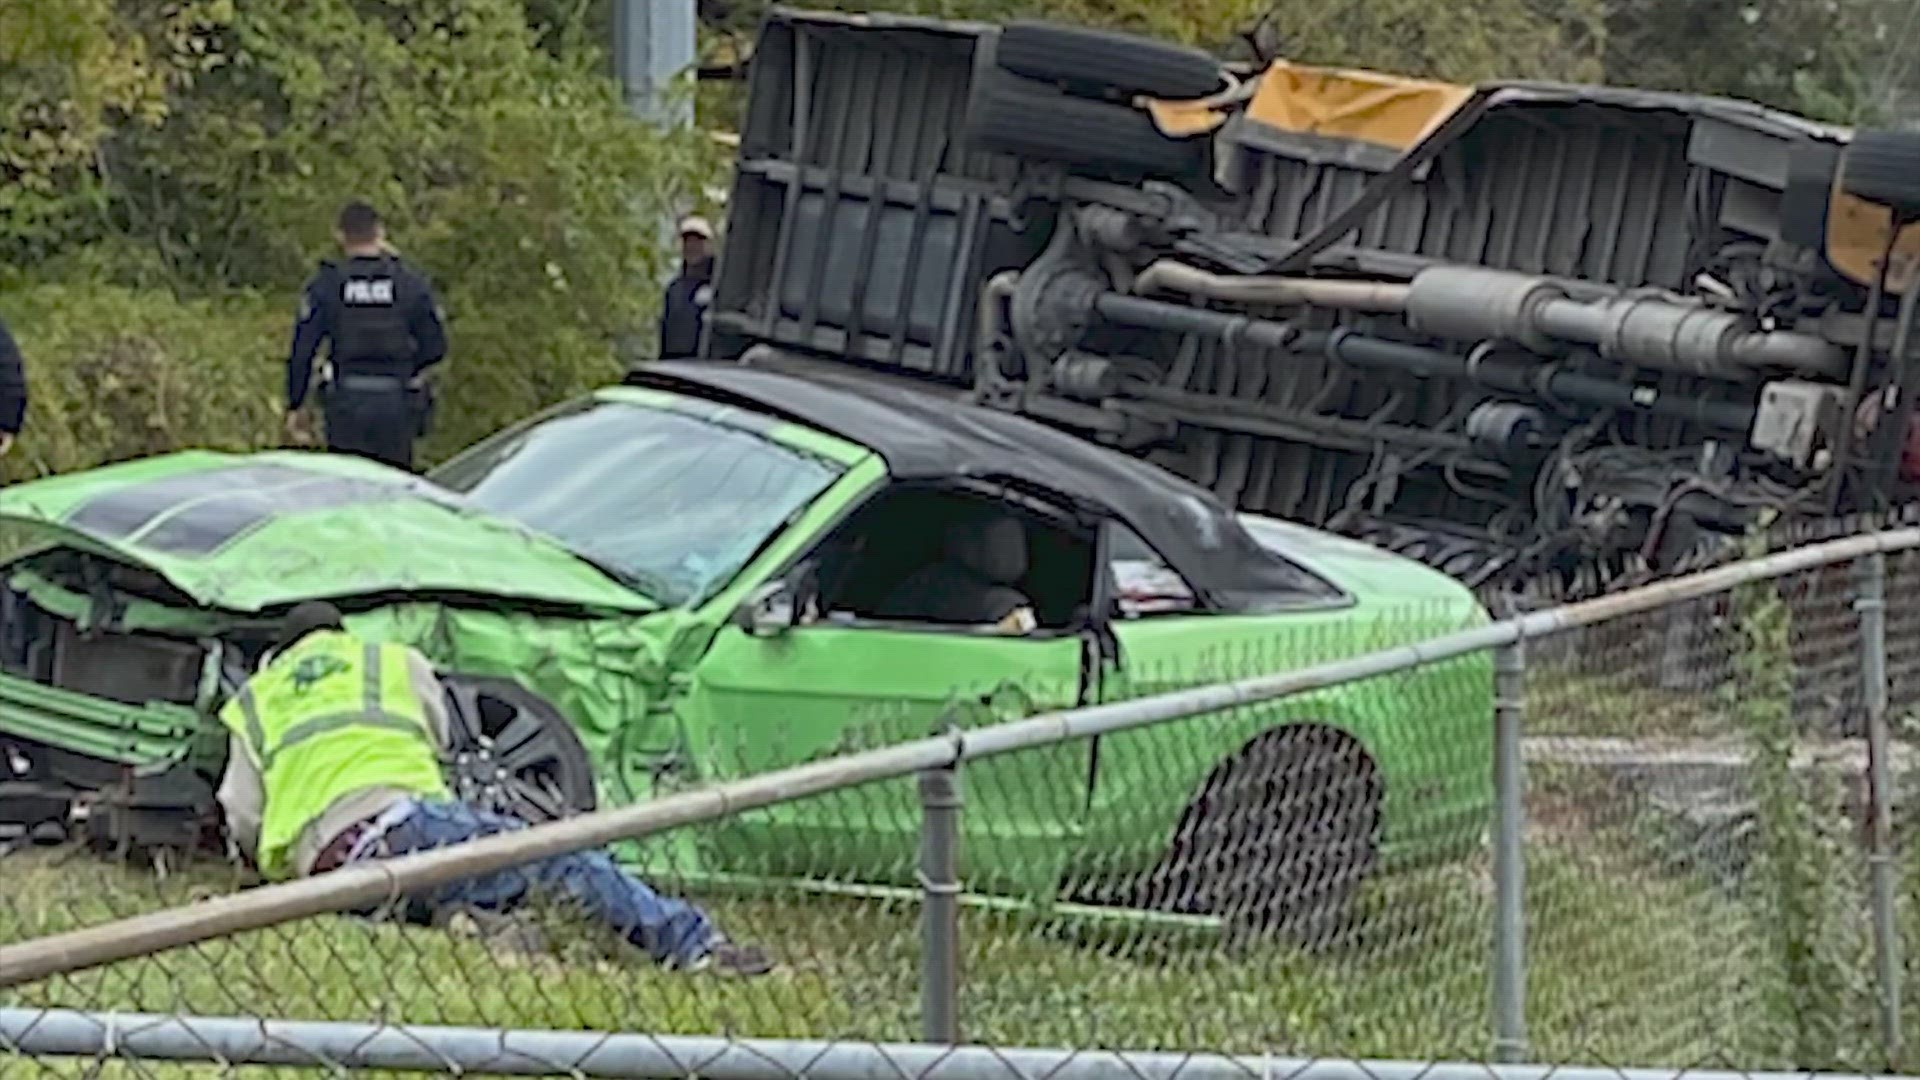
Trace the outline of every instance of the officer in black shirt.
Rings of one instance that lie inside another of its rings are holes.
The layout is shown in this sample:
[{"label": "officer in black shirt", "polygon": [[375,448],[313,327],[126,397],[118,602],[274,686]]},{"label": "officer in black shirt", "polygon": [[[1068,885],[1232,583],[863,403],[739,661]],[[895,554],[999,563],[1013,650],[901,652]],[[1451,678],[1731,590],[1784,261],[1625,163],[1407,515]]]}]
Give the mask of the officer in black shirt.
[{"label": "officer in black shirt", "polygon": [[23,424],[28,399],[22,354],[3,320],[0,320],[0,456],[9,452]]},{"label": "officer in black shirt", "polygon": [[403,263],[386,239],[382,222],[373,208],[364,202],[351,202],[339,214],[336,234],[346,258],[341,262],[324,261],[305,289],[287,369],[288,426],[291,433],[301,434],[299,414],[312,381],[315,355],[322,341],[330,342],[330,376],[320,390],[328,450],[364,456],[412,471],[415,439],[424,434],[433,401],[423,374],[447,354],[447,337],[434,295],[425,277]]},{"label": "officer in black shirt", "polygon": [[713,228],[704,217],[691,216],[682,220],[680,227],[682,254],[682,269],[667,287],[660,323],[660,359],[685,359],[697,356],[701,334],[712,291],[711,282],[714,261],[712,248]]}]

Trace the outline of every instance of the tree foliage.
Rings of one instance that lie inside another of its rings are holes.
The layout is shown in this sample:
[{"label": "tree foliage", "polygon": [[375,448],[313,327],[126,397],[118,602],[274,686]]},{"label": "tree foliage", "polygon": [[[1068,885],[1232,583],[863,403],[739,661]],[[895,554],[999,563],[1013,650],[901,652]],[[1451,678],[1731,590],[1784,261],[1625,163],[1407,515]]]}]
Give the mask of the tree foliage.
[{"label": "tree foliage", "polygon": [[[856,10],[887,10],[992,21],[1023,17],[1125,29],[1229,53],[1279,56],[1311,63],[1367,67],[1460,81],[1506,78],[1599,82],[1734,96],[1826,119],[1857,122],[1884,115],[1916,73],[1909,55],[1920,24],[1906,0],[1489,0],[1467,6],[1427,0],[1321,0],[1315,3],[1277,3],[1272,0],[1199,0],[1177,5],[1144,0],[817,0],[809,6]],[[732,43],[750,37],[772,0],[700,0],[703,21],[712,37]]]},{"label": "tree foliage", "polygon": [[278,444],[281,387],[268,350],[285,344],[286,305],[241,297],[181,301],[166,294],[87,282],[37,284],[7,296],[9,323],[25,344],[32,413],[25,436],[6,461],[13,475],[61,472],[193,446],[240,451]]},{"label": "tree foliage", "polygon": [[[907,11],[930,16],[1000,22],[1016,18],[1040,18],[1064,23],[1115,28],[1202,47],[1222,54],[1248,56],[1256,51],[1309,63],[1374,67],[1411,74],[1470,81],[1492,77],[1598,79],[1604,36],[1605,0],[1489,0],[1469,6],[1435,4],[1432,0],[1323,0],[1310,4],[1276,4],[1268,0],[1191,0],[1183,5],[1137,0],[827,0],[809,6],[837,9]],[[701,6],[710,33],[736,37],[749,34],[771,5],[770,0],[706,0]]]},{"label": "tree foliage", "polygon": [[118,127],[159,126],[168,114],[174,91],[220,61],[209,47],[210,35],[232,15],[231,0],[180,0],[166,4],[116,4],[115,0],[0,0],[0,243],[42,251],[67,237],[68,219],[101,197],[99,178],[89,169],[104,142]]},{"label": "tree foliage", "polygon": [[[615,343],[649,325],[671,257],[662,223],[697,204],[700,184],[721,166],[715,147],[694,133],[667,134],[629,117],[600,47],[532,17],[524,0],[292,0],[282,3],[27,0],[27,16],[5,3],[8,49],[24,63],[0,71],[0,100],[41,127],[7,139],[9,166],[43,194],[30,228],[0,234],[0,259],[16,282],[98,283],[213,303],[201,315],[240,312],[249,330],[224,336],[223,345],[250,342],[248,385],[273,387],[302,280],[330,250],[333,213],[346,198],[366,197],[382,209],[397,246],[434,279],[448,314],[453,344],[435,448],[453,448],[559,397],[616,374]],[[29,288],[4,300],[33,367],[77,361],[65,348],[122,359],[145,353],[212,370],[199,342],[154,334],[100,350],[31,309],[39,302],[73,303],[75,292]],[[273,298],[284,324],[273,340],[260,342],[255,325],[260,298]],[[199,440],[254,443],[278,431],[238,431],[216,418]],[[50,402],[30,419],[27,443],[61,406]],[[264,413],[233,409],[229,424],[256,424]],[[117,443],[98,447],[102,459],[126,449]],[[102,82],[87,77],[102,68],[118,74]]]},{"label": "tree foliage", "polygon": [[1892,91],[1908,76],[1914,5],[1890,0],[1695,0],[1681,5],[1663,0],[1611,0],[1606,68],[1609,79],[1632,85],[1738,97],[1840,123],[1878,120]]},{"label": "tree foliage", "polygon": [[[721,150],[697,134],[667,135],[630,118],[609,73],[612,0],[0,0],[0,305],[19,332],[36,372],[69,365],[97,381],[116,364],[180,364],[189,373],[220,371],[270,406],[287,328],[263,333],[259,313],[290,322],[299,283],[331,246],[330,220],[338,204],[367,197],[388,214],[398,246],[434,278],[450,316],[453,350],[434,451],[442,452],[616,370],[615,343],[639,334],[644,341],[670,255],[660,226],[697,205],[726,166]],[[1726,93],[1832,119],[1868,119],[1897,102],[1910,74],[1911,6],[1889,0],[802,0],[809,5],[1000,22],[1026,16],[1140,32],[1242,57],[1272,55],[1468,81],[1500,77],[1575,79]],[[131,441],[101,433],[56,399],[87,383],[36,374],[38,397],[22,451],[31,451],[54,417],[98,436],[40,460],[65,468],[130,452],[161,437],[134,412],[104,422],[149,432]],[[197,415],[207,429],[165,426],[166,438],[241,446],[276,438],[271,408],[249,405]],[[699,0],[709,45],[744,55],[770,0]],[[149,328],[105,342],[71,321],[93,311]],[[724,126],[726,94],[710,92],[708,123]],[[165,304],[192,304],[193,319],[160,317]]]},{"label": "tree foliage", "polygon": [[[831,10],[880,11],[996,23],[1025,18],[1121,30],[1196,46],[1235,60],[1283,58],[1311,64],[1376,68],[1404,74],[1468,82],[1501,77],[1596,81],[1601,78],[1607,0],[1486,0],[1470,7],[1440,5],[1431,0],[1339,0],[1278,4],[1265,0],[1191,0],[1179,5],[1147,0],[812,0],[802,6]],[[715,59],[748,55],[754,32],[776,0],[700,0],[706,54]],[[710,88],[700,99],[709,122],[728,125],[737,115],[744,84],[735,84],[730,95]]]},{"label": "tree foliage", "polygon": [[1468,83],[1502,78],[1597,82],[1603,78],[1602,57],[1607,30],[1605,0],[1501,0],[1439,9],[1427,0],[1338,0],[1317,4],[1279,4],[1266,9],[1254,31],[1264,53],[1321,65],[1367,67],[1413,75]]},{"label": "tree foliage", "polygon": [[698,139],[665,135],[628,119],[615,87],[597,73],[598,59],[545,53],[520,0],[308,0],[295,5],[248,5],[224,43],[230,62],[196,87],[196,105],[153,131],[130,131],[109,156],[111,169],[123,171],[127,232],[146,234],[177,278],[210,288],[294,285],[329,242],[332,207],[351,194],[369,198],[383,209],[400,243],[427,268],[444,267],[449,298],[540,297],[555,316],[611,330],[637,318],[630,285],[663,267],[649,215],[669,215],[712,164]]}]

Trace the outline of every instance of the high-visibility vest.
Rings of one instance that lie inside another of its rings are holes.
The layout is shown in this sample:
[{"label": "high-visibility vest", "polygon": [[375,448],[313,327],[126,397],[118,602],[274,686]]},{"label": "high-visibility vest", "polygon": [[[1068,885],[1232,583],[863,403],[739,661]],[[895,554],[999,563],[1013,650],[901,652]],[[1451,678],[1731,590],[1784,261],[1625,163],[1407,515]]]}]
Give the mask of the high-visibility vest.
[{"label": "high-visibility vest", "polygon": [[450,798],[432,728],[412,681],[406,647],[366,642],[339,631],[325,631],[307,635],[252,678],[221,708],[220,719],[240,740],[260,774],[264,799],[257,863],[263,875],[275,881],[292,876],[291,853],[303,829],[343,796],[373,787],[389,787],[424,797]]}]

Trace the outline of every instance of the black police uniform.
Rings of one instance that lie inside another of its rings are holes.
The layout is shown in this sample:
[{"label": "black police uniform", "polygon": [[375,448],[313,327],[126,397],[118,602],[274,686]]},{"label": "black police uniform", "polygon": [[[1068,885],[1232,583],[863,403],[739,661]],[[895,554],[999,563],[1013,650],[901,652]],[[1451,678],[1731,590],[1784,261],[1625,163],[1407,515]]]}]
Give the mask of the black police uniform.
[{"label": "black police uniform", "polygon": [[0,320],[0,431],[17,436],[23,426],[28,400],[24,364],[20,350],[3,320]]},{"label": "black police uniform", "polygon": [[354,256],[342,262],[324,261],[306,288],[287,370],[287,397],[290,412],[303,404],[312,378],[313,360],[322,340],[330,342],[331,382],[321,391],[328,450],[362,455],[411,471],[415,439],[423,434],[432,404],[416,377],[446,356],[447,338],[434,294],[425,278],[393,255]]},{"label": "black police uniform", "polygon": [[680,272],[667,286],[660,323],[660,358],[665,359],[684,359],[697,357],[706,311],[710,301],[713,259],[709,258],[694,264],[685,264]]}]

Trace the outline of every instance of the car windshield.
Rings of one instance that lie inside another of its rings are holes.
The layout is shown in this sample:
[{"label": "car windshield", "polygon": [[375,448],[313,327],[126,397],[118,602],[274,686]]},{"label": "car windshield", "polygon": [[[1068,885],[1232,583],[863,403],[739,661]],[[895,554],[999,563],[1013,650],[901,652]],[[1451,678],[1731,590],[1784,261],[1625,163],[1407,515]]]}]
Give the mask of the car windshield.
[{"label": "car windshield", "polygon": [[837,479],[843,467],[737,426],[675,411],[624,402],[588,400],[502,432],[441,466],[429,478],[485,511],[512,519],[561,543],[661,604],[676,605],[703,598],[728,580],[797,513]]}]

